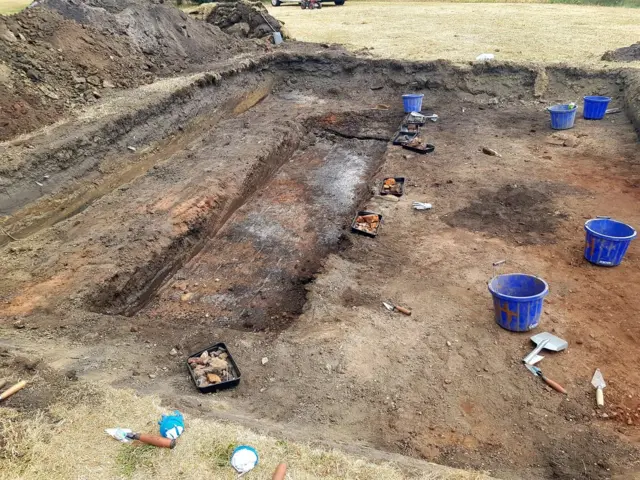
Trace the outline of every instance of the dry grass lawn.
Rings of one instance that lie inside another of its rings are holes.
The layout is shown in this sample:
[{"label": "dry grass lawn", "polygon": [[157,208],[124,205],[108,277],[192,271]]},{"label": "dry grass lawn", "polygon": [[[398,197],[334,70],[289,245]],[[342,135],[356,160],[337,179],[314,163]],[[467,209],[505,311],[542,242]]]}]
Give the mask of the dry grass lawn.
[{"label": "dry grass lawn", "polygon": [[487,476],[432,465],[425,467],[425,471],[409,477],[394,465],[374,463],[335,451],[326,451],[257,434],[245,428],[214,421],[186,416],[186,429],[174,450],[120,443],[104,434],[104,428],[120,426],[148,433],[157,433],[157,422],[164,409],[160,408],[158,398],[136,396],[133,392],[77,382],[66,389],[59,402],[40,414],[29,412],[22,413],[7,407],[0,408],[0,480],[139,479],[170,480],[181,479],[204,479],[227,480],[237,479],[237,475],[229,464],[229,455],[234,446],[245,444],[254,446],[260,454],[260,464],[246,477],[255,480],[269,480],[278,462],[285,461],[289,466],[288,480],[399,480],[407,478],[418,480],[489,480]]},{"label": "dry grass lawn", "polygon": [[294,38],[305,41],[341,43],[354,50],[373,46],[371,53],[377,56],[421,60],[446,59],[459,62],[472,60],[481,53],[494,53],[499,60],[548,63],[567,62],[572,64],[605,65],[599,59],[605,51],[633,44],[640,39],[640,9],[551,4],[448,3],[347,1],[344,7],[326,6],[320,10],[302,10],[297,6],[269,7],[271,13],[286,23],[286,28]]},{"label": "dry grass lawn", "polygon": [[0,0],[0,15],[4,15],[13,14],[18,12],[25,8],[25,7],[31,3],[31,0]]}]

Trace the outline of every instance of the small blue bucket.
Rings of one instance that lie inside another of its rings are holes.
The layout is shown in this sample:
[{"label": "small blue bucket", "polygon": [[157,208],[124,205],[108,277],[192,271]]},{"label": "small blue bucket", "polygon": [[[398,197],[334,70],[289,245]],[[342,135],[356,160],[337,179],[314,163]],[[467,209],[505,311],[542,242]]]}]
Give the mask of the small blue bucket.
[{"label": "small blue bucket", "polygon": [[590,262],[597,265],[606,266],[616,266],[620,264],[631,242],[637,235],[636,231],[630,226],[624,223],[604,217],[588,220],[585,224],[586,238],[584,252],[584,257]]},{"label": "small blue bucket", "polygon": [[420,112],[422,108],[422,103],[424,94],[406,94],[402,96],[404,109],[406,113],[416,112]]},{"label": "small blue bucket", "polygon": [[573,127],[577,110],[575,105],[564,104],[560,105],[557,105],[547,108],[551,116],[551,128],[557,130],[569,129]]},{"label": "small blue bucket", "polygon": [[489,282],[488,287],[493,297],[496,322],[503,328],[515,332],[526,332],[538,326],[543,309],[543,302],[549,290],[548,285],[544,280],[532,275],[517,273],[496,276]]},{"label": "small blue bucket", "polygon": [[604,118],[609,103],[611,99],[610,97],[600,96],[585,96],[584,101],[583,118],[591,120],[599,120]]}]

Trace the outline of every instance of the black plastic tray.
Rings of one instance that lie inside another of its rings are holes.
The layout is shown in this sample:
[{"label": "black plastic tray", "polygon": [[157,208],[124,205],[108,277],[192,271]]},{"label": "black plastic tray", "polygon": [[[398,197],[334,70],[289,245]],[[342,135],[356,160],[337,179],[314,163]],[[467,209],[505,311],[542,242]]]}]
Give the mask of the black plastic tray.
[{"label": "black plastic tray", "polygon": [[[202,393],[212,393],[221,390],[236,387],[240,381],[241,374],[230,352],[224,343],[218,343],[189,356],[186,363],[193,382],[196,387]],[[188,361],[191,358],[196,358],[206,351],[208,352],[223,349],[228,354],[227,361],[232,368],[235,374],[235,378],[216,384],[203,387],[198,387],[196,377],[192,367]]]},{"label": "black plastic tray", "polygon": [[408,134],[419,133],[421,127],[417,124],[405,124],[403,123],[398,131],[399,131],[400,134]]},{"label": "black plastic tray", "polygon": [[[392,141],[393,145],[403,145],[412,140],[418,135],[417,131],[415,132],[403,133],[399,131],[394,135],[394,137]],[[402,137],[406,137],[406,141],[404,138]]]},{"label": "black plastic tray", "polygon": [[[399,197],[400,197],[404,194],[405,178],[406,177],[385,177],[382,182],[380,189],[380,195],[393,195]],[[393,178],[399,186],[399,191],[398,193],[394,193],[390,192],[384,190],[384,183],[387,179],[391,179],[389,178]]]},{"label": "black plastic tray", "polygon": [[[358,211],[355,216],[352,222],[351,227],[352,232],[371,237],[373,238],[377,236],[381,225],[383,216],[380,213],[368,211]],[[376,215],[379,217],[379,221],[378,226],[375,232],[371,233],[360,229],[356,227],[356,221],[357,217],[364,215]]]},{"label": "black plastic tray", "polygon": [[426,124],[426,120],[424,121],[419,121],[414,118],[411,114],[412,113],[408,113],[405,117],[405,118],[403,122],[404,125],[412,125],[423,126]]},{"label": "black plastic tray", "polygon": [[402,144],[402,148],[418,153],[423,154],[431,153],[435,150],[435,146],[431,144],[427,143],[416,146],[410,146],[406,144]]}]

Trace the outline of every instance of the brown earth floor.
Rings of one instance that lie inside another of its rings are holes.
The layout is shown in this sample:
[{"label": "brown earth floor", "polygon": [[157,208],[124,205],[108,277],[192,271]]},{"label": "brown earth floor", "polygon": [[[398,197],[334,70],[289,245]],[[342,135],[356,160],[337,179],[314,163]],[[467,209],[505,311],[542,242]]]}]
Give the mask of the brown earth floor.
[{"label": "brown earth floor", "polygon": [[[171,150],[148,172],[109,193],[72,217],[3,248],[3,347],[28,356],[44,355],[48,364],[84,378],[161,394],[171,406],[201,415],[212,414],[300,435],[307,439],[374,447],[450,465],[486,470],[501,478],[631,478],[638,473],[640,420],[638,330],[633,320],[640,307],[636,293],[640,275],[637,246],[633,244],[620,268],[604,269],[587,264],[582,257],[585,219],[605,214],[637,226],[640,173],[637,138],[629,121],[620,114],[595,123],[578,119],[573,130],[552,135],[543,107],[566,87],[553,87],[544,102],[522,92],[500,95],[433,89],[426,95],[426,109],[439,113],[440,122],[424,127],[436,153],[422,157],[385,142],[403,117],[396,102],[402,87],[382,83],[384,89],[354,91],[355,82],[375,87],[382,77],[349,80],[330,91],[319,73],[311,69],[293,82],[282,77],[274,91],[254,107],[228,115],[176,152]],[[521,359],[531,348],[528,334],[509,333],[495,325],[487,282],[493,274],[492,262],[507,259],[500,272],[528,272],[541,276],[551,285],[540,327],[533,332],[551,331],[570,342],[567,352],[546,355],[540,366],[570,392],[567,397],[547,389],[522,366]],[[183,364],[188,354],[220,340],[228,345],[243,374],[239,388],[215,395],[216,407],[194,390]],[[358,205],[385,215],[379,236],[373,240],[349,233],[349,220]],[[172,243],[202,216],[216,209],[217,226],[185,253]],[[167,278],[157,295],[140,279],[169,244],[182,256],[177,263],[167,256]],[[407,192],[397,203],[370,197],[365,187],[377,188],[384,176],[406,176]],[[606,409],[596,412],[590,378],[599,367],[607,380]],[[572,86],[576,96],[596,87],[620,99],[615,83],[593,81]],[[36,384],[9,401],[14,405],[43,406]],[[381,302],[389,299],[414,310],[411,318],[387,312]],[[410,208],[413,200],[432,202],[433,210],[419,213]],[[265,79],[248,78],[246,88],[257,88]],[[482,154],[483,145],[497,150],[501,158]],[[114,272],[139,280],[122,282]],[[391,103],[391,111],[371,107]]]}]

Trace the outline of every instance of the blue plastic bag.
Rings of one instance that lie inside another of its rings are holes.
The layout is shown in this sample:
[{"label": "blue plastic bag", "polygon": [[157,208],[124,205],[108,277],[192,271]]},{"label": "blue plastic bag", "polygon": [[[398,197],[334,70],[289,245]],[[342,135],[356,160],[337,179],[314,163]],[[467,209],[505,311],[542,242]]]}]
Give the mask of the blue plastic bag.
[{"label": "blue plastic bag", "polygon": [[184,430],[184,420],[183,416],[180,412],[176,410],[170,415],[162,415],[162,419],[158,422],[160,429],[160,433],[163,437],[171,439],[177,439],[181,435]]}]

